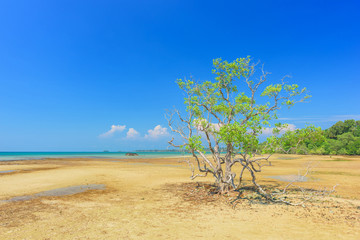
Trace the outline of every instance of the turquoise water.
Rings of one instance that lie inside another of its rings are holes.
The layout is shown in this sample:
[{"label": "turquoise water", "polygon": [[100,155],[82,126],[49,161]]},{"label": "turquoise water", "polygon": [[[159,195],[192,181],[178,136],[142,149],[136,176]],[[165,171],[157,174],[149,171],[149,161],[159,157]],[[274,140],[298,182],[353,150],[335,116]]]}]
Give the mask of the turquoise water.
[{"label": "turquoise water", "polygon": [[145,158],[155,158],[172,157],[176,157],[184,155],[180,152],[137,152],[138,156],[125,156],[126,152],[0,152],[0,161],[28,160],[38,159],[53,158],[97,158],[122,159]]}]

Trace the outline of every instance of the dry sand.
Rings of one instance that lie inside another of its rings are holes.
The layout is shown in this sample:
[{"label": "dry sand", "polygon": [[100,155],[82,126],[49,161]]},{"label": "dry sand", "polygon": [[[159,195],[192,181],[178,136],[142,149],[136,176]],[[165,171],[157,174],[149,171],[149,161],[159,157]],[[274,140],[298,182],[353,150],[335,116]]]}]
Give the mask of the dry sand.
[{"label": "dry sand", "polygon": [[[332,186],[339,183],[333,198],[326,199],[326,202],[310,204],[305,208],[274,204],[251,204],[246,200],[241,201],[234,210],[225,198],[210,197],[198,198],[205,193],[189,180],[189,171],[184,163],[178,163],[178,159],[144,159],[134,160],[84,159],[55,159],[31,161],[0,162],[0,171],[17,170],[13,172],[0,173],[0,235],[0,239],[360,239],[360,157],[278,155],[273,158],[272,166],[265,169],[259,180],[263,185],[285,184],[267,176],[296,174],[298,169],[311,160],[317,162],[318,166],[313,176],[316,181],[301,183],[306,187]],[[106,190],[92,190],[72,195],[52,197],[39,197],[31,200],[11,202],[1,201],[20,196],[35,194],[53,189],[85,184],[106,184]],[[212,182],[211,178],[198,180]]]}]

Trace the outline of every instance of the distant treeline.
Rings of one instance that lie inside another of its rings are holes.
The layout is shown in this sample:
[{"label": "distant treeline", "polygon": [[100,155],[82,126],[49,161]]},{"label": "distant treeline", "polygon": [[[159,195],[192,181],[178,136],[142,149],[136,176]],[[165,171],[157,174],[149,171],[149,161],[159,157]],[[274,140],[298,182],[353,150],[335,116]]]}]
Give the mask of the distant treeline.
[{"label": "distant treeline", "polygon": [[297,148],[291,149],[289,153],[298,154],[309,154],[332,155],[360,155],[360,121],[350,120],[346,120],[344,121],[340,121],[335,124],[329,128],[325,130],[320,131],[320,136],[315,141],[313,138],[305,139]]}]

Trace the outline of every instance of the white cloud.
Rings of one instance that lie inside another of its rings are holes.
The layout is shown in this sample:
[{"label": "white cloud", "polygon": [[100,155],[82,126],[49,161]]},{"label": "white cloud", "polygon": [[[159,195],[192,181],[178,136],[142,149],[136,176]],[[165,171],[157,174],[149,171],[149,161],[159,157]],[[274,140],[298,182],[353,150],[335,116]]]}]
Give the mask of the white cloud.
[{"label": "white cloud", "polygon": [[280,120],[293,121],[301,123],[313,123],[330,122],[345,121],[343,120],[351,119],[360,120],[360,114],[353,114],[351,115],[341,115],[323,116],[306,117],[290,118],[278,118],[278,120]]},{"label": "white cloud", "polygon": [[312,120],[316,120],[320,118],[314,117],[299,117],[297,118],[278,118],[278,120],[282,120],[297,121],[301,121]]},{"label": "white cloud", "polygon": [[163,127],[160,126],[162,125],[158,125],[153,129],[148,130],[148,134],[145,135],[145,138],[150,139],[155,139],[165,136],[169,135],[168,130],[167,132],[167,128]]},{"label": "white cloud", "polygon": [[[297,128],[296,127],[294,124],[286,124],[288,125],[287,127],[282,129],[280,132],[280,134],[282,134],[286,132],[287,131],[293,131]],[[274,128],[263,128],[262,131],[262,135],[272,135],[273,133]]]},{"label": "white cloud", "polygon": [[112,125],[110,130],[98,136],[103,138],[110,137],[116,132],[121,132],[125,130],[126,129],[126,125]]},{"label": "white cloud", "polygon": [[[193,122],[193,124],[198,131],[203,132],[204,132],[205,129],[206,128],[214,132],[218,132],[220,129],[222,125],[219,123],[208,123],[207,119],[195,119]],[[204,127],[202,126],[205,126],[205,128]]]},{"label": "white cloud", "polygon": [[139,136],[139,132],[137,132],[134,128],[130,128],[127,133],[126,136],[127,139],[134,139],[138,137]]},{"label": "white cloud", "polygon": [[338,115],[332,116],[331,120],[334,121],[342,121],[350,119],[359,120],[360,120],[360,114],[355,115],[357,114],[353,115]]}]

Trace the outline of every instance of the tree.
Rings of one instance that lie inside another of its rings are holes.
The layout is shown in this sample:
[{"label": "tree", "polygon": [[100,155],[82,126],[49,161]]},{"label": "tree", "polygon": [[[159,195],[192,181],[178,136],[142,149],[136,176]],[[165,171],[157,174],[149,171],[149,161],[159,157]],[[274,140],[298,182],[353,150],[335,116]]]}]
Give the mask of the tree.
[{"label": "tree", "polygon": [[[266,152],[273,152],[289,154],[289,153],[294,154],[306,154],[310,153],[312,149],[316,148],[321,146],[325,139],[323,135],[323,132],[320,127],[316,127],[311,125],[301,129],[297,129],[290,131],[286,131],[283,135],[279,136],[275,135],[268,138],[265,143],[265,147],[262,149]],[[271,148],[266,148],[266,146],[271,146]]]},{"label": "tree", "polygon": [[356,121],[352,119],[343,121],[339,121],[329,128],[325,130],[325,136],[328,139],[324,142],[323,147],[325,151],[324,153],[327,154],[355,155],[360,154],[360,150],[358,149],[360,136],[360,121]]},{"label": "tree", "polygon": [[347,147],[347,154],[356,155],[360,155],[360,137],[356,137],[354,141],[349,143]]},{"label": "tree", "polygon": [[340,121],[337,122],[337,123],[332,126],[328,129],[326,131],[327,137],[331,139],[336,139],[338,135],[339,135],[343,134],[345,129],[345,125],[344,122]]},{"label": "tree", "polygon": [[[172,146],[185,149],[192,154],[194,162],[189,161],[192,171],[191,178],[204,177],[210,174],[214,177],[216,186],[221,193],[227,192],[230,188],[237,189],[241,188],[242,179],[245,171],[250,173],[252,182],[261,195],[269,199],[270,195],[256,182],[256,173],[261,172],[263,166],[269,165],[269,159],[272,153],[261,156],[259,136],[265,128],[271,126],[270,122],[277,119],[276,112],[283,106],[291,107],[298,102],[302,102],[311,96],[305,95],[306,88],[300,89],[297,84],[287,84],[287,75],[278,83],[264,86],[270,73],[265,71],[261,65],[253,63],[249,57],[239,58],[232,62],[224,61],[220,58],[213,60],[213,68],[212,72],[215,76],[214,81],[197,82],[192,79],[178,79],[177,84],[185,93],[186,116],[182,114],[177,110],[167,115],[170,129],[182,137],[184,143],[180,144],[175,143],[173,137],[169,142]],[[275,136],[262,148],[273,153],[281,144]],[[274,131],[278,132],[287,127],[279,123],[275,126]],[[238,173],[234,173],[234,166],[241,165]],[[205,153],[207,148],[210,154]]]}]

